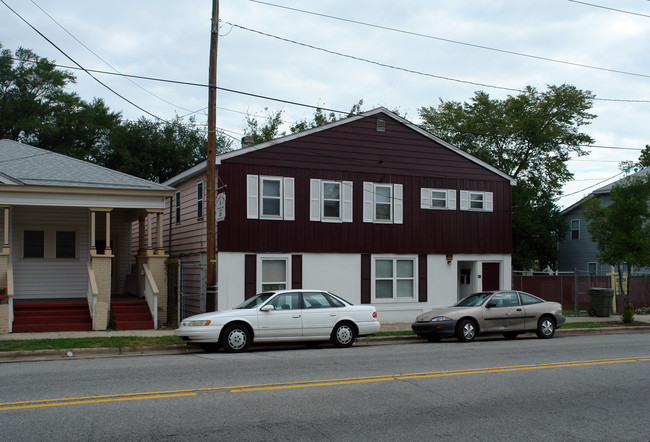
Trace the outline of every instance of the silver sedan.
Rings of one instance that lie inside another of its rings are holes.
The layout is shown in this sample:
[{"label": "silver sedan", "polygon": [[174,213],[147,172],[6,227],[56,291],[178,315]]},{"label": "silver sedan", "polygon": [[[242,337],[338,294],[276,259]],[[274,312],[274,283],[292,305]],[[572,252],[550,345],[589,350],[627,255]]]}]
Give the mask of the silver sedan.
[{"label": "silver sedan", "polygon": [[562,305],[556,302],[548,302],[525,292],[513,291],[487,291],[473,294],[461,300],[451,307],[437,309],[420,314],[412,324],[412,330],[419,336],[425,338],[431,342],[435,342],[444,337],[451,337],[456,336],[461,342],[468,342],[483,334],[501,334],[508,339],[514,339],[520,334],[526,332],[535,332],[539,338],[550,338],[554,336],[555,330],[565,324],[566,320],[562,313]]}]

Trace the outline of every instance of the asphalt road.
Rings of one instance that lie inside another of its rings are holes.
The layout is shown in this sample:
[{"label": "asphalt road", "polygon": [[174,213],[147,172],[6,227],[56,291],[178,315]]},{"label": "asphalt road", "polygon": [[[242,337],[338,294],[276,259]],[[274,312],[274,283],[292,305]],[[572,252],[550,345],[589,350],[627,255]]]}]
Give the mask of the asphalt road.
[{"label": "asphalt road", "polygon": [[455,341],[354,347],[349,349],[292,347],[260,347],[244,354],[208,353],[7,363],[0,364],[0,427],[4,440],[314,440],[524,440],[650,440],[648,413],[650,409],[650,333],[560,336],[550,340],[526,338],[509,341],[499,338],[464,344]]}]

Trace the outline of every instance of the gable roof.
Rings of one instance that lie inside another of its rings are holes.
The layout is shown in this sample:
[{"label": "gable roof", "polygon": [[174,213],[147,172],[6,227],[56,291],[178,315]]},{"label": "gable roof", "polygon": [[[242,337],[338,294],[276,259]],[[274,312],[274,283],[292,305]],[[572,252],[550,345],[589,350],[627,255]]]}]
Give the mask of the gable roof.
[{"label": "gable roof", "polygon": [[[516,185],[516,180],[503,172],[480,160],[424,130],[418,126],[400,117],[394,113],[382,107],[373,110],[327,124],[313,128],[256,145],[225,153],[217,156],[216,163],[218,166],[222,161],[270,147],[307,136],[371,116],[382,114],[403,124],[422,135],[432,140],[446,148],[471,161],[499,176],[509,181],[511,185]],[[207,168],[207,161],[203,161],[195,166],[163,183],[166,185],[173,186],[196,174],[201,173]]]},{"label": "gable roof", "polygon": [[155,191],[172,191],[172,188],[84,161],[11,140],[3,139],[0,143],[0,185],[63,187],[68,187],[92,189],[111,189]]}]

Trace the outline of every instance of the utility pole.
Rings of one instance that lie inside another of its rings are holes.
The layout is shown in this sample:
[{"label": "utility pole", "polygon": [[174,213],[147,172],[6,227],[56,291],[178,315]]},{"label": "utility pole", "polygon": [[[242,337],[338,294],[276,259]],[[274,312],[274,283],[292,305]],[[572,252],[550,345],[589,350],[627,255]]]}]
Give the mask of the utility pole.
[{"label": "utility pole", "polygon": [[208,126],[207,159],[207,205],[206,209],[207,237],[207,268],[206,311],[213,311],[217,309],[216,246],[216,113],[217,91],[217,60],[219,17],[219,0],[213,0],[209,65]]}]

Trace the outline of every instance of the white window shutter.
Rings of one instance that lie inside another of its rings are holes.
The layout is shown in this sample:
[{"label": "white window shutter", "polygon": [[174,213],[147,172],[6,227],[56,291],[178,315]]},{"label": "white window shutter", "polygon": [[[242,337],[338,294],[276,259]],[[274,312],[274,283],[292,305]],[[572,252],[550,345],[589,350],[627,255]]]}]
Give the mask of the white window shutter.
[{"label": "white window shutter", "polygon": [[369,223],[373,222],[374,196],[374,188],[373,183],[369,182],[363,182],[363,222]]},{"label": "white window shutter", "polygon": [[452,210],[456,210],[456,191],[454,190],[447,190],[447,197],[448,209]]},{"label": "white window shutter", "polygon": [[395,224],[403,224],[403,186],[400,184],[393,184],[393,199],[394,203],[393,206],[394,214],[393,219]]},{"label": "white window shutter", "polygon": [[342,222],[353,222],[353,185],[352,181],[342,181]]},{"label": "white window shutter", "polygon": [[283,178],[284,196],[284,208],[283,212],[284,216],[284,220],[292,221],[295,220],[295,199],[294,178]]},{"label": "white window shutter", "polygon": [[462,191],[461,189],[460,194],[460,210],[469,210],[469,192],[467,191]]},{"label": "white window shutter", "polygon": [[310,179],[310,221],[320,221],[321,219],[320,213],[321,203],[321,180],[317,179]]},{"label": "white window shutter", "polygon": [[485,210],[489,212],[492,212],[493,210],[493,193],[491,192],[485,192]]},{"label": "white window shutter", "polygon": [[425,188],[421,188],[421,209],[430,209],[431,207],[431,189]]},{"label": "white window shutter", "polygon": [[258,192],[259,180],[257,175],[247,175],[247,219],[259,219],[259,199]]}]

